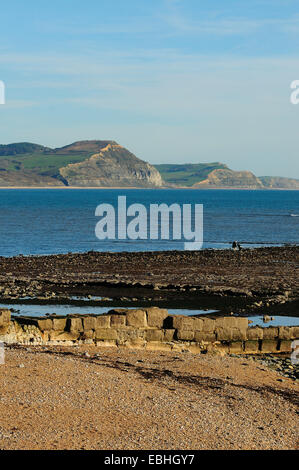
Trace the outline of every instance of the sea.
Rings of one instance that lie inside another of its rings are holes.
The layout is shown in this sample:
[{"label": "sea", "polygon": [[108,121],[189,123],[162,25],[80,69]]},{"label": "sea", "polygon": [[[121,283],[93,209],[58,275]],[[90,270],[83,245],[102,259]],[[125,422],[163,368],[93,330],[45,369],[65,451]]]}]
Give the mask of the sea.
[{"label": "sea", "polygon": [[268,246],[295,245],[299,243],[299,191],[277,190],[196,190],[182,189],[178,190],[132,189],[0,189],[0,256],[37,255],[93,251],[106,252],[184,250],[183,240],[174,240],[170,229],[170,239],[161,239],[160,232],[157,240],[145,239],[97,239],[95,231],[96,225],[100,218],[95,215],[97,206],[108,203],[117,210],[118,198],[125,195],[128,208],[131,204],[141,204],[149,210],[151,204],[190,204],[192,208],[197,204],[203,204],[203,249],[229,249],[233,241],[238,241],[244,248]]}]

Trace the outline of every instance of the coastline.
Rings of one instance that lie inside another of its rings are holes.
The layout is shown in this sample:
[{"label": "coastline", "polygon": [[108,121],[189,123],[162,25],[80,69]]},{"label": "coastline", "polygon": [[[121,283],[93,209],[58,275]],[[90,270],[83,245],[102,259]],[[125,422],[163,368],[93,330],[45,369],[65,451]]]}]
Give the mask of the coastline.
[{"label": "coastline", "polygon": [[207,190],[225,190],[248,191],[299,191],[299,189],[293,188],[252,188],[220,187],[204,187],[200,188],[184,187],[183,186],[177,187],[155,187],[151,188],[131,187],[110,187],[88,186],[84,187],[80,186],[0,186],[0,190],[13,189],[61,189],[72,190],[70,189],[83,190],[89,189],[96,190],[94,189],[103,190],[129,190],[131,189],[138,190],[186,190],[200,191]]}]

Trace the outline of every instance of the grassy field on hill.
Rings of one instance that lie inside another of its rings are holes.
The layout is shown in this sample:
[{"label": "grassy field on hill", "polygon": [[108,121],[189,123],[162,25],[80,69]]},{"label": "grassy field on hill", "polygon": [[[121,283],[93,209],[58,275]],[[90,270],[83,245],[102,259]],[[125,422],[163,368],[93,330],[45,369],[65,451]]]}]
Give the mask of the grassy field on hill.
[{"label": "grassy field on hill", "polygon": [[33,153],[31,154],[27,154],[4,156],[0,156],[0,169],[5,170],[11,171],[30,170],[38,172],[40,171],[57,173],[61,167],[64,167],[71,163],[81,162],[87,159],[91,155],[84,153],[68,155],[64,154],[60,155],[60,154]]},{"label": "grassy field on hill", "polygon": [[165,182],[181,186],[185,186],[190,187],[197,183],[206,179],[211,171],[218,169],[227,169],[227,166],[221,163],[217,162],[211,163],[189,164],[165,164],[155,165],[156,168],[160,173]]}]

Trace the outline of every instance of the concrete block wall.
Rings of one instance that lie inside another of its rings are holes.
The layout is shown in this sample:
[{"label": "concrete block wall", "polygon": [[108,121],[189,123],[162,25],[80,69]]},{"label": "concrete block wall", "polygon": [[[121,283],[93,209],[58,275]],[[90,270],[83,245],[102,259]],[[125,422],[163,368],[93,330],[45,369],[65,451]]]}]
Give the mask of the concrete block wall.
[{"label": "concrete block wall", "polygon": [[207,317],[201,316],[195,317],[170,315],[166,309],[150,308],[129,310],[125,309],[112,310],[102,315],[69,315],[65,317],[54,316],[37,318],[29,317],[11,317],[9,310],[0,310],[0,340],[9,343],[62,345],[85,344],[94,344],[98,346],[108,346],[153,349],[174,351],[187,350],[197,353],[215,350],[224,353],[257,353],[292,352],[291,344],[293,340],[299,338],[299,327],[249,327],[247,318],[233,317]]}]

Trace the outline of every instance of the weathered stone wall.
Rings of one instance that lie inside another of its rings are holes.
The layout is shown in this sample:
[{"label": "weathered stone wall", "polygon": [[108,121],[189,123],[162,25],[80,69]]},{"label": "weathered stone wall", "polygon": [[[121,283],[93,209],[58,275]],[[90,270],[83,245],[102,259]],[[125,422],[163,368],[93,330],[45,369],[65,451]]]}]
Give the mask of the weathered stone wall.
[{"label": "weathered stone wall", "polygon": [[248,318],[232,317],[197,317],[169,315],[167,310],[154,307],[144,309],[132,310],[121,309],[114,310],[102,315],[69,315],[65,317],[52,316],[47,318],[19,317],[10,318],[10,313],[7,309],[0,311],[0,340],[9,343],[62,345],[85,344],[95,344],[99,346],[121,346],[133,348],[138,348],[170,350],[188,350],[192,352],[219,351],[223,353],[249,353],[290,352],[292,340],[299,338],[299,327],[248,327]]},{"label": "weathered stone wall", "polygon": [[10,324],[11,314],[9,310],[5,309],[1,310],[0,311],[0,337],[6,334],[9,328]]}]

